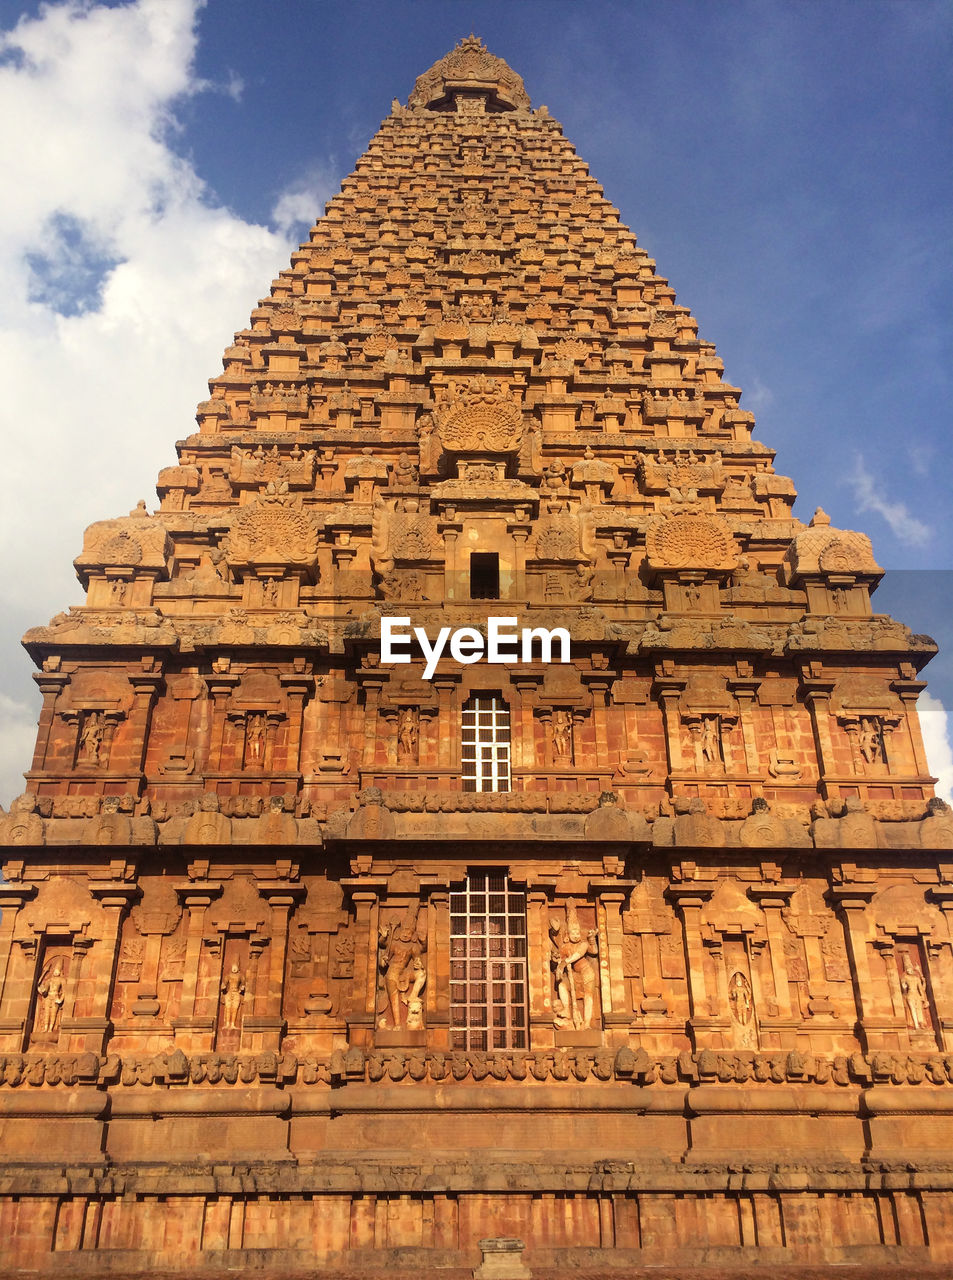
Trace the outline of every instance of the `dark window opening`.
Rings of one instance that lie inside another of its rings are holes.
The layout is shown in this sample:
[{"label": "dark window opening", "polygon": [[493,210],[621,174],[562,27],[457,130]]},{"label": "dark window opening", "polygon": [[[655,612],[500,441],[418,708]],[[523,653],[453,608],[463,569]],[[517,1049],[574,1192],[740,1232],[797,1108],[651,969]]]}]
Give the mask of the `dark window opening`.
[{"label": "dark window opening", "polygon": [[497,553],[471,553],[470,562],[470,599],[500,599],[499,557]]}]

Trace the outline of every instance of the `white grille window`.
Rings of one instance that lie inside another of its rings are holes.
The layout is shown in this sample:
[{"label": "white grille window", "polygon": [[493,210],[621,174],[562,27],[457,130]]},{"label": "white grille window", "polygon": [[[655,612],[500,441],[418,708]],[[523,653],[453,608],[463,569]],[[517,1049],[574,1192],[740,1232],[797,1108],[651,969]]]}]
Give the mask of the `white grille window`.
[{"label": "white grille window", "polygon": [[510,791],[510,710],[498,694],[478,694],[469,699],[463,709],[462,732],[462,774],[464,791],[489,792]]},{"label": "white grille window", "polygon": [[457,1049],[490,1050],[527,1048],[526,895],[510,886],[504,871],[471,872],[463,886],[450,891],[451,1048]]}]

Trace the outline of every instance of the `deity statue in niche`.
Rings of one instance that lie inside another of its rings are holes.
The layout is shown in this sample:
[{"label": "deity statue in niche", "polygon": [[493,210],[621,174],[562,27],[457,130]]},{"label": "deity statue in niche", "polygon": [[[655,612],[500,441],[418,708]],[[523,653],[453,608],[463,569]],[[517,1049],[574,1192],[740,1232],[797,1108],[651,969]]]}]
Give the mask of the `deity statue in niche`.
[{"label": "deity statue in niche", "polygon": [[84,716],[79,745],[79,762],[98,766],[101,762],[105,731],[104,718],[101,712],[93,711],[88,713]]},{"label": "deity statue in niche", "polygon": [[412,905],[401,924],[382,925],[379,931],[380,968],[382,972],[386,1007],[377,1024],[383,1029],[399,1029],[402,1024],[402,1005],[408,1009],[406,1027],[412,1029],[411,1020],[422,1024],[422,1008],[420,996],[428,978],[424,958],[427,943],[417,935],[417,907]]},{"label": "deity statue in niche", "polygon": [[908,951],[903,954],[900,984],[904,1002],[911,1026],[915,1030],[924,1030],[927,1026],[927,995],[925,981],[918,967],[914,963]]},{"label": "deity statue in niche", "polygon": [[729,1012],[735,1027],[735,1041],[741,1048],[757,1047],[755,1031],[753,996],[750,982],[746,975],[739,970],[735,970],[731,975],[728,982],[728,994]]},{"label": "deity statue in niche", "polygon": [[241,1013],[246,989],[245,978],[237,962],[233,962],[221,986],[222,1006],[222,1027],[226,1030],[237,1030],[240,1024]]},{"label": "deity statue in niche", "polygon": [[703,717],[696,725],[692,726],[694,739],[694,747],[696,766],[700,771],[711,769],[715,765],[721,763],[720,726],[719,716],[709,715]]},{"label": "deity statue in niche", "polygon": [[571,712],[563,709],[557,709],[553,711],[551,726],[551,737],[553,756],[554,761],[571,763],[573,758],[573,728]]},{"label": "deity statue in niche", "polygon": [[875,717],[861,717],[858,730],[858,748],[862,757],[867,764],[883,764],[885,759],[882,729],[879,720]]},{"label": "deity statue in niche", "polygon": [[593,928],[583,937],[574,902],[571,898],[567,903],[565,925],[556,916],[550,919],[551,947],[551,962],[553,967],[556,998],[554,1005],[554,1024],[558,1029],[567,1028],[582,1030],[591,1028],[594,1010],[594,995],[597,975],[595,967],[589,958],[598,954],[596,932]]},{"label": "deity statue in niche", "polygon": [[246,725],[246,764],[259,765],[263,762],[265,752],[266,726],[265,716],[261,713],[254,713],[248,717]]},{"label": "deity statue in niche", "polygon": [[419,711],[417,707],[408,706],[399,708],[397,722],[397,755],[398,763],[417,763],[419,756]]},{"label": "deity statue in niche", "polygon": [[53,1034],[58,1027],[65,999],[65,980],[62,959],[56,957],[46,962],[37,988],[38,998],[36,1020],[36,1029],[44,1034]]}]

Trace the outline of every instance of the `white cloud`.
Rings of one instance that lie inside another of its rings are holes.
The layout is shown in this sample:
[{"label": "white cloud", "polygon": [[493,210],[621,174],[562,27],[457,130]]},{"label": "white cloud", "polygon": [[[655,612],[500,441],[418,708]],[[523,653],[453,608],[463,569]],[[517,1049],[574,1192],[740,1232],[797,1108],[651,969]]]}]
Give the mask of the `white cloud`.
[{"label": "white cloud", "polygon": [[931,534],[929,527],[910,513],[905,503],[889,500],[883,488],[867,470],[863,458],[858,454],[853,474],[849,478],[860,511],[872,511],[882,516],[898,540],[909,545],[921,546],[929,542]]},{"label": "white cloud", "polygon": [[307,232],[324,210],[324,203],[336,188],[337,184],[329,169],[321,166],[314,166],[305,173],[279,197],[272,211],[271,217],[280,234],[288,238],[295,237],[299,238],[306,237]]},{"label": "white cloud", "polygon": [[[0,35],[0,162],[6,196],[0,207],[0,427],[4,433],[6,485],[1,511],[0,652],[12,652],[25,616],[37,624],[80,596],[69,561],[80,551],[85,524],[128,511],[141,496],[151,500],[158,468],[174,461],[174,441],[194,431],[194,406],[207,396],[206,380],[221,369],[221,353],[288,258],[292,228],[322,211],[318,175],[303,178],[276,205],[277,231],[247,222],[214,202],[193,166],[176,152],[175,104],[209,89],[238,97],[241,85],[214,86],[197,78],[193,65],[199,0],[138,0],[120,6],[71,0],[45,6]],[[6,731],[0,752],[18,737],[17,727]]]},{"label": "white cloud", "polygon": [[936,794],[948,802],[953,803],[953,738],[950,733],[953,728],[947,711],[942,702],[928,691],[924,691],[918,698],[917,705],[923,738],[930,769],[937,777]]},{"label": "white cloud", "polygon": [[757,414],[763,412],[771,406],[774,400],[774,395],[770,388],[756,374],[750,376],[746,383],[743,395],[744,407]]}]

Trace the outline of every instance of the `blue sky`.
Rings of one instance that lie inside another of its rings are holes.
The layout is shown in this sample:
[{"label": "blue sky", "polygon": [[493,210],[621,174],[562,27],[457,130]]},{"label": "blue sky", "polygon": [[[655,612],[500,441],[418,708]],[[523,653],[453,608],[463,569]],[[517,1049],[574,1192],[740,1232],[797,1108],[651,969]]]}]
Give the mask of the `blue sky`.
[{"label": "blue sky", "polygon": [[[953,7],[930,0],[675,0],[631,3],[285,0],[142,0],[129,4],[26,4],[0,0],[0,112],[17,126],[0,139],[7,193],[0,205],[0,371],[9,481],[0,517],[6,580],[0,585],[0,801],[18,791],[37,709],[18,635],[80,597],[71,569],[85,524],[152,499],[155,474],[170,461],[225,347],[397,98],[405,100],[416,76],[472,29],[521,74],[535,105],[546,103],[719,353],[758,419],[757,437],[778,450],[777,469],[795,478],[803,520],[821,504],[837,526],[867,531],[889,577],[874,603],[947,644],[927,673],[942,704],[953,709],[953,511],[949,454],[953,318]],[[933,769],[944,764],[938,735]]]}]

